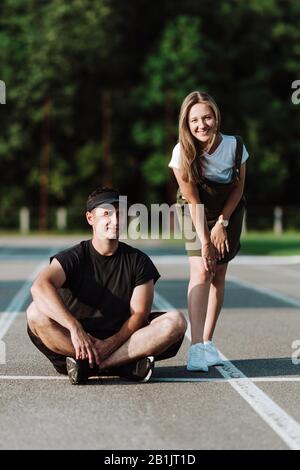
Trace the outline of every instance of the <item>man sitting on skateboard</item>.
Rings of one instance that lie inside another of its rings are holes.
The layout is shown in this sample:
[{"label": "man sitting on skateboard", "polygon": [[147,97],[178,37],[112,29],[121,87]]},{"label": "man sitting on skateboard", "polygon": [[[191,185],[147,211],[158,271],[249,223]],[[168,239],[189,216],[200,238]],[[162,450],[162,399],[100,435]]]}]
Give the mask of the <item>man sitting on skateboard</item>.
[{"label": "man sitting on skateboard", "polygon": [[176,310],[161,312],[151,312],[154,292],[154,285],[160,276],[156,268],[148,256],[139,250],[119,241],[119,192],[109,188],[98,188],[87,197],[86,218],[93,231],[93,237],[51,257],[50,265],[42,270],[31,289],[33,300],[27,311],[28,333],[32,342],[52,363],[59,373],[68,374],[72,384],[84,383],[90,376],[109,375],[117,375],[126,379],[146,382],[150,379],[154,366],[154,360],[161,360],[174,356],[180,348],[186,328],[186,321],[182,313]]}]

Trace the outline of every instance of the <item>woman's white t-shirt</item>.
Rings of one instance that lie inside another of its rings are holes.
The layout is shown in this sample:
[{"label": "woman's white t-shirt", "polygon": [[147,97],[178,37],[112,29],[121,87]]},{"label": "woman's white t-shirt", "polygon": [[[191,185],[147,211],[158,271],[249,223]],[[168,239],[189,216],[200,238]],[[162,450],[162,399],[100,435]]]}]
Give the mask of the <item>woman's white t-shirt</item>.
[{"label": "woman's white t-shirt", "polygon": [[[209,180],[222,183],[227,183],[231,182],[233,169],[235,162],[236,138],[233,136],[221,134],[222,140],[214,152],[211,154],[204,153],[202,159],[204,176]],[[180,142],[173,149],[171,161],[168,166],[174,168],[180,169],[181,167]],[[244,144],[241,164],[245,163],[249,156]]]}]

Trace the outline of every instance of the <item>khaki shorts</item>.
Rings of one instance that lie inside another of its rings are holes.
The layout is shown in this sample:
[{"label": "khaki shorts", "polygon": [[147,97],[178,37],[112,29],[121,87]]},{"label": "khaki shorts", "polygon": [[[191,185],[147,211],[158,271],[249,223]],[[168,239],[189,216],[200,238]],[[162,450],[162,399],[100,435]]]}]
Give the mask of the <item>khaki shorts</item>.
[{"label": "khaki shorts", "polygon": [[[182,237],[184,241],[186,251],[188,256],[201,256],[201,242],[196,232],[194,225],[192,221],[187,202],[186,202],[181,198],[179,201],[177,198],[176,210],[179,224],[181,229]],[[223,264],[227,263],[235,257],[240,249],[241,246],[240,241],[245,210],[245,205],[242,199],[230,218],[229,225],[226,229],[228,237],[229,247],[229,253],[226,252],[225,256],[222,260],[218,260],[216,264]],[[210,231],[215,224],[217,219],[207,220],[209,229]]]}]

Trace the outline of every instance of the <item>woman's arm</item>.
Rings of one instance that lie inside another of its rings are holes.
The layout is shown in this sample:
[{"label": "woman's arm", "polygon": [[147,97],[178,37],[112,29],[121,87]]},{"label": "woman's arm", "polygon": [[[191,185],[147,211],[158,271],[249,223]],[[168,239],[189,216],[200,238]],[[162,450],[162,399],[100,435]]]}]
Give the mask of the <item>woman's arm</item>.
[{"label": "woman's arm", "polygon": [[[197,186],[193,183],[188,183],[183,180],[181,175],[181,171],[177,168],[173,168],[174,173],[176,178],[182,194],[189,204],[189,208],[191,213],[192,220],[196,229],[198,235],[202,244],[208,243],[210,240],[210,236],[205,215],[204,217],[200,217],[201,212],[200,207],[201,203]],[[198,209],[198,214],[196,213]],[[198,215],[198,217],[195,216]]]},{"label": "woman's arm", "polygon": [[213,273],[215,272],[215,251],[211,243],[209,231],[204,211],[201,211],[201,203],[198,190],[196,184],[184,181],[180,170],[176,168],[173,168],[174,173],[182,194],[189,204],[189,208],[194,226],[201,242],[201,248],[203,261],[205,269]]},{"label": "woman's arm", "polygon": [[246,163],[242,163],[240,170],[240,178],[236,185],[235,185],[226,202],[225,206],[224,206],[221,214],[220,214],[224,219],[229,220],[231,216],[241,199],[243,195],[245,182],[246,170]]},{"label": "woman's arm", "polygon": [[[240,174],[240,179],[234,187],[230,194],[222,211],[219,217],[219,219],[229,220],[232,214],[237,206],[243,195],[244,189],[246,170],[246,163],[241,165]],[[211,231],[211,240],[218,252],[218,257],[220,261],[225,255],[225,251],[229,252],[230,247],[229,246],[226,228],[221,224],[217,221]]]}]

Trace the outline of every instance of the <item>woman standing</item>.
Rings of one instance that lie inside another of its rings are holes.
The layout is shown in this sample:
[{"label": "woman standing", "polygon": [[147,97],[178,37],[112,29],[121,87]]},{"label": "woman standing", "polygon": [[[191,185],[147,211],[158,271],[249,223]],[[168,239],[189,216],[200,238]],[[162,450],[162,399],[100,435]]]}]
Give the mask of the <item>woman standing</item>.
[{"label": "woman standing", "polygon": [[[209,366],[222,364],[222,360],[212,340],[219,314],[223,305],[225,278],[228,262],[235,257],[239,249],[245,203],[243,195],[246,169],[246,161],[249,155],[240,138],[222,134],[220,130],[220,112],[215,102],[208,94],[196,91],[189,94],[182,103],[179,121],[179,142],[175,147],[169,165],[173,170],[179,186],[177,197],[182,222],[186,227],[187,217],[191,217],[196,238],[192,244],[186,241],[186,249],[189,257],[190,277],[188,292],[188,305],[191,328],[191,345],[188,352],[187,370],[207,371]],[[199,215],[204,204],[203,218]],[[191,238],[186,232],[186,238]]]}]

